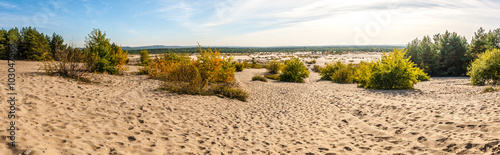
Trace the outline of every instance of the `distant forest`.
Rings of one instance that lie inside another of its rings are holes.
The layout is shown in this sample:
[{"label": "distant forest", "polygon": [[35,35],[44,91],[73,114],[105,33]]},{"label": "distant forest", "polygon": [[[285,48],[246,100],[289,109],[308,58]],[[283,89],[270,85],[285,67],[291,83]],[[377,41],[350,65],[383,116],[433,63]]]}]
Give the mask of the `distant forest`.
[{"label": "distant forest", "polygon": [[[392,51],[395,47],[400,48],[404,48],[405,46],[376,45],[375,45],[368,45],[364,46],[301,46],[299,47],[295,46],[273,47],[215,47],[222,53],[243,53],[266,52],[302,52],[306,51],[319,52],[330,52],[334,53],[351,52],[373,52]],[[176,47],[174,48],[168,48],[142,49],[136,48],[128,50],[128,54],[139,54],[141,50],[147,50],[151,54],[156,54],[172,52],[175,53],[198,53],[197,47]],[[203,49],[208,48],[207,46]]]}]

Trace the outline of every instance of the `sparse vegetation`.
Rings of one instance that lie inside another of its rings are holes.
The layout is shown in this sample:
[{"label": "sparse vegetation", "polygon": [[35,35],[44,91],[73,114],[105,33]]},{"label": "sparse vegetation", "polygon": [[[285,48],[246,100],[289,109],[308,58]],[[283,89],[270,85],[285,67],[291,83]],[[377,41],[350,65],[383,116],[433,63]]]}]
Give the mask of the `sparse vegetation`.
[{"label": "sparse vegetation", "polygon": [[257,74],[258,75],[254,75],[252,78],[252,81],[260,81],[267,82],[267,80],[263,75]]},{"label": "sparse vegetation", "polygon": [[56,61],[53,60],[45,61],[40,69],[43,69],[49,75],[53,75],[57,74],[61,76],[69,78],[76,79],[77,81],[90,82],[89,79],[82,77],[87,70],[83,62],[85,62],[83,52],[77,48],[67,47],[67,48],[54,51]]},{"label": "sparse vegetation", "polygon": [[470,75],[471,79],[471,84],[474,85],[484,85],[488,83],[496,84],[500,83],[500,49],[492,49],[494,50],[489,50],[483,53],[478,56],[478,59],[475,60],[468,69],[468,75]]},{"label": "sparse vegetation", "polygon": [[304,64],[299,58],[292,58],[292,59],[285,61],[285,65],[282,72],[279,76],[280,81],[293,82],[304,82],[304,79],[308,77],[309,77],[309,72]]},{"label": "sparse vegetation", "polygon": [[238,89],[234,82],[234,77],[235,67],[232,62],[232,57],[223,57],[218,50],[212,51],[210,48],[206,50],[202,50],[201,46],[199,46],[200,55],[198,57],[196,61],[192,60],[186,55],[178,55],[173,53],[169,53],[153,60],[140,71],[146,73],[152,78],[159,79],[165,81],[161,88],[177,93],[183,94],[204,95],[222,95],[231,98],[236,98],[240,100],[245,101],[248,95],[247,93],[242,90]]}]

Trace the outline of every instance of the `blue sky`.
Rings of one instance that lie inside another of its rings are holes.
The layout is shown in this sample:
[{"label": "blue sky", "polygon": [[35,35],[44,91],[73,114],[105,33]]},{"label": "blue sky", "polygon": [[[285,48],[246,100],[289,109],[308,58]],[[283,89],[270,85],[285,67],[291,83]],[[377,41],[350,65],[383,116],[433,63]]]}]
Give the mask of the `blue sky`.
[{"label": "blue sky", "polygon": [[131,0],[126,1],[108,0],[51,0],[47,1],[7,0],[0,0],[0,28],[8,29],[14,27],[34,26],[41,32],[51,34],[55,32],[62,35],[67,43],[80,47],[84,46],[85,37],[95,28],[105,31],[110,40],[124,46],[171,45],[194,45],[198,42],[203,45],[218,46],[278,46],[347,45],[384,45],[405,44],[415,38],[444,32],[446,30],[454,31],[466,37],[469,42],[477,28],[482,27],[486,30],[500,28],[500,0],[443,0],[439,1],[417,0],[351,0],[347,1],[327,0],[211,0],[153,0],[149,1]]}]

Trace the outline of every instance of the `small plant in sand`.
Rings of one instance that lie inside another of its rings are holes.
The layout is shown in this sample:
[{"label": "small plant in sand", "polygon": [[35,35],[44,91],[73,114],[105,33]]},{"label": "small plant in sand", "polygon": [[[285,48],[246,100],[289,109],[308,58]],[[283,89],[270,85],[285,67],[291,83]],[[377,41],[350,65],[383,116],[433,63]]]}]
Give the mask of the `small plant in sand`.
[{"label": "small plant in sand", "polygon": [[314,65],[312,69],[311,70],[315,72],[319,72],[322,67],[321,67],[318,65]]},{"label": "small plant in sand", "polygon": [[484,85],[487,83],[495,84],[499,84],[500,82],[500,49],[495,49],[491,50],[488,50],[477,57],[479,58],[475,60],[468,69],[468,75],[470,75],[470,80],[472,85]]},{"label": "small plant in sand", "polygon": [[275,74],[271,75],[266,75],[266,78],[276,80],[280,80],[280,74]]},{"label": "small plant in sand", "polygon": [[315,64],[316,62],[316,60],[312,60],[310,61],[306,61],[307,64]]},{"label": "small plant in sand", "polygon": [[285,61],[285,65],[282,71],[283,73],[279,75],[280,81],[293,82],[304,82],[304,79],[308,77],[309,77],[309,72],[307,68],[302,61],[298,58],[292,58],[292,59]]},{"label": "small plant in sand", "polygon": [[381,89],[413,89],[414,84],[418,83],[421,78],[426,79],[429,77],[420,68],[414,67],[415,65],[408,58],[404,58],[405,53],[403,51],[396,48],[392,53],[385,53],[382,55],[382,59],[376,62],[368,63],[361,63],[360,68],[356,70],[355,77],[356,82],[362,87],[366,88]]},{"label": "small plant in sand", "polygon": [[255,74],[252,78],[252,81],[260,81],[267,82],[266,76],[265,78],[263,75],[259,74]]},{"label": "small plant in sand", "polygon": [[484,88],[482,92],[482,93],[486,93],[490,92],[499,91],[500,89],[500,88],[495,88],[491,86],[488,86]]}]

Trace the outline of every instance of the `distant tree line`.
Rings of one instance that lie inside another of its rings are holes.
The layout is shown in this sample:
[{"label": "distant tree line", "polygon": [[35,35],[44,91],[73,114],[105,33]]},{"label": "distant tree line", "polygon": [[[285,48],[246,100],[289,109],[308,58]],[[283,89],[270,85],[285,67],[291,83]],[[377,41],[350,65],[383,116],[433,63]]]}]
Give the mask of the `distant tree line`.
[{"label": "distant tree line", "polygon": [[459,76],[466,75],[467,69],[474,60],[478,58],[478,56],[488,50],[496,49],[500,49],[500,28],[486,32],[482,27],[476,32],[469,46],[465,37],[461,36],[454,32],[449,32],[447,31],[443,34],[437,34],[432,37],[428,36],[424,36],[421,41],[418,38],[408,43],[406,47],[407,52],[405,56],[408,57],[427,73],[432,76]]},{"label": "distant tree line", "polygon": [[51,36],[38,32],[36,28],[28,27],[23,27],[21,30],[16,27],[8,30],[2,29],[0,31],[0,59],[6,59],[10,52],[16,52],[16,59],[44,60],[54,60],[56,51],[60,50],[64,50],[69,47],[65,44],[62,36],[55,33]]},{"label": "distant tree line", "polygon": [[[306,51],[319,52],[329,52],[333,53],[352,52],[364,51],[365,52],[373,52],[392,51],[394,48],[394,46],[375,46],[317,46],[293,47],[216,47],[223,53],[244,53],[267,52],[302,52]],[[150,54],[157,54],[173,52],[174,53],[198,53],[198,47],[189,47],[187,48],[165,48],[151,49],[147,49]],[[138,54],[144,49],[135,49],[133,50],[129,50],[129,54]],[[208,49],[207,47],[202,49]]]}]

